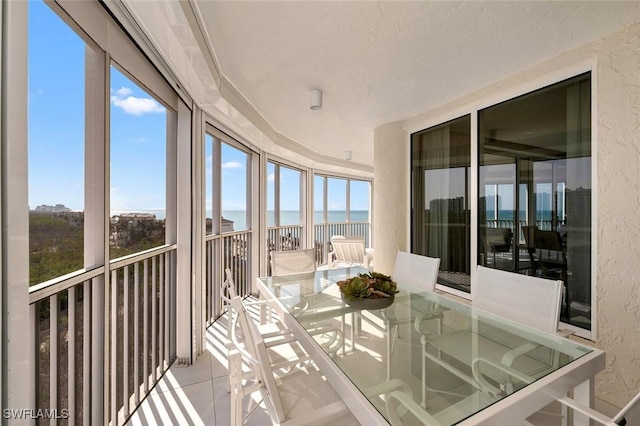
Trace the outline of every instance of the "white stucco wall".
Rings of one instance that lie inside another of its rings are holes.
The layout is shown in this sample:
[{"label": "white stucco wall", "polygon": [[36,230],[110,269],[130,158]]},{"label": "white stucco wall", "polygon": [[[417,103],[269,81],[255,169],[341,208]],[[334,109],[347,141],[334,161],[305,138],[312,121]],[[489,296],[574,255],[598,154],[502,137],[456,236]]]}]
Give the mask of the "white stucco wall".
[{"label": "white stucco wall", "polygon": [[640,26],[636,26],[605,39],[598,53],[597,84],[597,179],[598,184],[597,199],[598,249],[597,254],[598,346],[607,351],[607,371],[600,375],[597,385],[598,397],[619,406],[640,388]]},{"label": "white stucco wall", "polygon": [[[438,119],[456,114],[470,113],[480,108],[544,86],[592,68],[595,91],[592,95],[596,115],[593,123],[594,189],[594,213],[595,254],[593,265],[597,290],[596,338],[593,344],[607,352],[607,368],[596,378],[596,397],[620,407],[640,388],[640,25],[636,25],[591,43],[456,100],[402,123],[404,129],[415,129],[423,123],[435,124]],[[409,174],[407,140],[396,122],[377,128],[374,137],[376,268],[386,272],[392,272],[392,251],[406,245],[409,240],[407,229],[407,213],[410,203],[407,183]]]},{"label": "white stucco wall", "polygon": [[376,272],[391,274],[394,268],[396,255],[398,250],[407,250],[409,238],[407,229],[409,206],[407,202],[409,196],[408,179],[408,154],[407,133],[403,131],[401,123],[396,122],[386,124],[377,128],[374,133],[374,167],[375,179],[373,199],[373,231],[375,238],[375,250],[374,259]]}]

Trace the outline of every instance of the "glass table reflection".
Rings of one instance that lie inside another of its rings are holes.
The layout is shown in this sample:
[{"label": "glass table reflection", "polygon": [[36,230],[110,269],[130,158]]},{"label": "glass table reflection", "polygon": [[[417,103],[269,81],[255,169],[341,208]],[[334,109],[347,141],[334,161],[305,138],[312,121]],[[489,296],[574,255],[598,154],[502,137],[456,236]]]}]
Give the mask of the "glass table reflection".
[{"label": "glass table reflection", "polygon": [[[507,424],[515,418],[525,418],[556,398],[572,390],[588,404],[591,394],[593,376],[604,367],[604,353],[559,336],[547,334],[474,308],[469,304],[443,295],[416,289],[398,282],[398,292],[392,305],[386,309],[370,310],[354,308],[343,300],[337,282],[368,271],[362,268],[352,267],[285,276],[258,278],[257,283],[261,295],[305,348],[345,402],[362,424]],[[317,332],[319,326],[339,331],[343,337],[340,350],[328,351],[322,333]]]}]

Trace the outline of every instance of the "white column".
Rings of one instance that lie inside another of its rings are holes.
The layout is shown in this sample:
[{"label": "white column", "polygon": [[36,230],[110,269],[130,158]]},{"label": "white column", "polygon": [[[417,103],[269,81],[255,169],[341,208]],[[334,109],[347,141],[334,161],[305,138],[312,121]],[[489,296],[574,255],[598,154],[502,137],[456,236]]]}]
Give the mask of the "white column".
[{"label": "white column", "polygon": [[380,126],[374,130],[374,171],[373,200],[373,216],[375,220],[373,226],[373,233],[375,237],[374,247],[375,251],[374,257],[375,271],[389,274],[393,272],[397,250],[409,250],[409,215],[410,211],[409,186],[409,149],[408,136],[398,121]]},{"label": "white column", "polygon": [[[27,101],[28,97],[27,72],[27,2],[1,2],[0,7],[2,20],[1,29],[1,94],[2,98],[0,114],[1,136],[1,152],[0,196],[1,206],[0,215],[2,246],[0,269],[2,276],[0,298],[1,349],[0,356],[0,408],[31,408],[32,386],[28,379],[29,363],[30,342],[34,341],[25,330],[30,323],[28,290],[29,286],[28,215]],[[19,423],[10,419],[9,424]]]},{"label": "white column", "polygon": [[192,187],[191,185],[193,214],[192,237],[192,260],[193,292],[192,303],[194,307],[193,320],[195,342],[191,343],[197,356],[205,350],[206,316],[206,295],[205,274],[204,270],[206,253],[204,249],[205,243],[205,181],[205,152],[204,148],[205,126],[205,121],[202,110],[194,107],[194,122],[192,138]]},{"label": "white column", "polygon": [[188,106],[180,101],[178,106],[177,157],[177,228],[176,239],[177,243],[176,282],[176,353],[177,363],[188,364],[194,362],[192,347],[192,286],[191,261],[192,257],[192,202],[191,185],[192,167],[191,163],[192,157],[192,113]]},{"label": "white column", "polygon": [[[85,115],[85,171],[84,250],[84,265],[88,268],[97,266],[108,265],[109,251],[109,191],[109,130],[107,126],[109,110],[109,61],[104,52],[87,46],[85,50]],[[91,283],[91,329],[86,331],[90,338],[91,352],[91,407],[86,407],[92,423],[103,423],[108,415],[106,411],[105,377],[108,357],[105,332],[105,328],[108,323],[105,316],[105,284],[109,279],[109,270],[107,266],[104,275],[96,277]]]}]

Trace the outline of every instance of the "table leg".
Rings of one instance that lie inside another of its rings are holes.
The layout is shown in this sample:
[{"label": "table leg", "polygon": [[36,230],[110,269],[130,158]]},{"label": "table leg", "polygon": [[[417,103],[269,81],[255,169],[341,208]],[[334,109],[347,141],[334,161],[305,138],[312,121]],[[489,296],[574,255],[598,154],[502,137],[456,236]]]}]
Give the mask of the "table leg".
[{"label": "table leg", "polygon": [[[594,383],[593,379],[588,379],[574,388],[573,399],[580,404],[587,407],[593,407]],[[591,423],[589,417],[573,410],[573,426],[589,426]]]},{"label": "table leg", "polygon": [[[260,310],[260,324],[266,324],[266,314],[267,304],[265,303],[261,303],[259,304]],[[260,300],[265,300],[265,298],[262,293],[261,291],[259,294]]]}]

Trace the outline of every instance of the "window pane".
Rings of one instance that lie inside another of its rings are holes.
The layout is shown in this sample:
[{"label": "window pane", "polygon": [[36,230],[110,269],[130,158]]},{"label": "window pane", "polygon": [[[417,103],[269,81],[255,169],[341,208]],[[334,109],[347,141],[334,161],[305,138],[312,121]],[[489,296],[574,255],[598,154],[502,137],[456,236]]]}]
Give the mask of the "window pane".
[{"label": "window pane", "polygon": [[29,3],[28,44],[28,79],[29,91],[28,116],[29,236],[30,270],[30,285],[37,284],[82,268],[84,247],[84,120],[85,43],[43,2],[35,1]]},{"label": "window pane", "polygon": [[297,225],[302,223],[302,220],[300,208],[300,186],[301,172],[296,170],[291,169],[284,167],[280,167],[280,225]]},{"label": "window pane", "polygon": [[325,177],[321,176],[314,176],[314,223],[325,223],[324,210],[324,187]]},{"label": "window pane", "polygon": [[328,223],[342,223],[346,222],[346,179],[329,178],[327,179],[328,203],[327,209],[328,211]]},{"label": "window pane", "polygon": [[350,180],[350,222],[368,222],[369,216],[369,190],[370,186],[369,182],[364,181]]},{"label": "window pane", "polygon": [[205,140],[205,199],[206,235],[210,235],[213,234],[213,146],[214,140],[212,136],[206,133]]},{"label": "window pane", "polygon": [[479,134],[480,138],[479,161],[485,172],[480,174],[480,189],[491,183],[496,176],[487,170],[508,166],[510,170],[508,175],[502,174],[500,183],[518,188],[512,199],[518,203],[508,207],[517,214],[512,223],[501,222],[502,228],[509,228],[517,237],[511,242],[497,242],[495,234],[490,235],[491,222],[480,215],[480,238],[487,242],[479,260],[486,265],[542,277],[561,280],[565,283],[561,318],[564,322],[589,329],[591,325],[591,160],[591,121],[590,74],[585,74],[486,109],[479,112]]},{"label": "window pane", "polygon": [[111,258],[115,258],[165,244],[166,185],[166,108],[113,66],[111,69],[110,148],[110,165],[111,169],[110,196],[111,217],[110,254]]},{"label": "window pane", "polygon": [[267,165],[267,226],[271,227],[276,226],[275,215],[275,172],[276,168],[275,164],[269,162]]},{"label": "window pane", "polygon": [[223,215],[222,231],[227,232],[247,229],[247,171],[248,157],[246,153],[222,142],[222,217]]},{"label": "window pane", "polygon": [[470,226],[469,215],[470,143],[470,117],[466,116],[444,124],[412,135],[411,141],[412,187],[412,253],[441,258],[438,283],[466,292],[470,292]]}]

